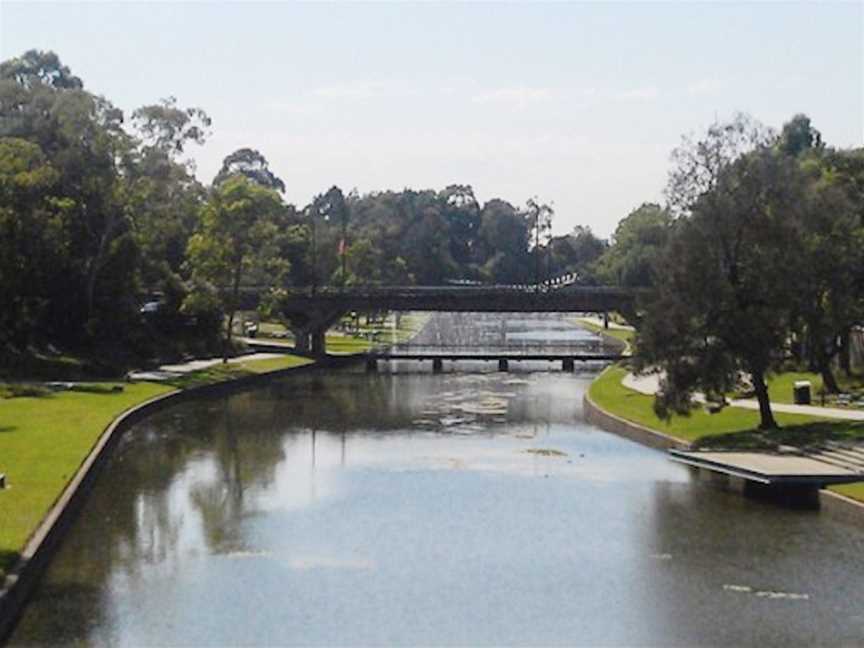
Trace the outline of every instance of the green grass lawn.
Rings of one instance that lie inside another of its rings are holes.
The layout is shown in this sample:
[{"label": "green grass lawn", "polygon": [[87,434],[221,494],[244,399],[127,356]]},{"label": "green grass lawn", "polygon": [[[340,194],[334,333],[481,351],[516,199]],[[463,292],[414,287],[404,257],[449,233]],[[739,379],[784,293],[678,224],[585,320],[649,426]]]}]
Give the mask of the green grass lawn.
[{"label": "green grass lawn", "polygon": [[[710,437],[755,429],[759,422],[758,412],[734,407],[726,407],[719,413],[711,414],[700,408],[695,410],[688,416],[676,416],[668,421],[661,420],[653,411],[653,396],[638,393],[622,385],[621,381],[628,371],[619,365],[608,367],[592,384],[589,393],[593,401],[604,410],[626,419],[685,441],[693,442],[706,437]],[[807,416],[775,413],[775,417],[781,426],[796,425],[811,423],[820,419]]]},{"label": "green grass lawn", "polygon": [[810,381],[813,404],[818,404],[819,400],[819,394],[823,384],[821,375],[807,372],[783,372],[785,373],[776,374],[769,376],[767,381],[769,392],[769,396],[772,402],[790,404],[794,404],[793,390],[794,382],[802,380]]},{"label": "green grass lawn", "polygon": [[0,584],[4,573],[17,559],[21,549],[77,470],[105,428],[124,411],[157,395],[180,389],[227,380],[242,376],[309,364],[310,360],[295,355],[214,366],[167,383],[145,382],[122,384],[123,391],[113,393],[110,388],[121,383],[83,383],[73,391],[63,391],[35,397],[0,398],[0,471],[7,476],[7,488],[0,491]]},{"label": "green grass lawn", "polygon": [[843,485],[831,486],[828,490],[833,491],[854,499],[864,502],[864,482]]},{"label": "green grass lawn", "polygon": [[49,396],[0,399],[0,471],[7,475],[7,488],[0,491],[0,571],[4,571],[17,559],[18,553],[89,452],[95,441],[112,420],[125,410],[152,397],[172,390],[171,386],[147,383],[125,385],[120,393],[100,393],[69,391],[56,393]]}]

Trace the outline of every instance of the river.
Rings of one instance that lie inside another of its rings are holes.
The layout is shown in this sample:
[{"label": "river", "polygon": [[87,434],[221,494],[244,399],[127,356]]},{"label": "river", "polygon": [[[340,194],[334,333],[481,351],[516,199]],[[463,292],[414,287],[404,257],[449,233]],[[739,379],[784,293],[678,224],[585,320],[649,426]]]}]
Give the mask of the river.
[{"label": "river", "polygon": [[[356,371],[302,373],[257,390],[181,404],[140,423],[122,438],[11,638],[12,645],[74,643],[97,645],[799,645],[864,643],[864,532],[813,511],[788,510],[717,489],[655,451],[597,429],[583,420],[582,398],[598,367],[565,374],[556,366],[511,364],[511,373],[498,373],[493,365],[449,365],[440,375],[410,362],[373,374]],[[460,326],[482,343],[497,335],[506,344],[581,342],[596,348],[597,339],[557,318],[512,318],[504,325],[491,317],[435,316],[417,343],[439,344]]]}]

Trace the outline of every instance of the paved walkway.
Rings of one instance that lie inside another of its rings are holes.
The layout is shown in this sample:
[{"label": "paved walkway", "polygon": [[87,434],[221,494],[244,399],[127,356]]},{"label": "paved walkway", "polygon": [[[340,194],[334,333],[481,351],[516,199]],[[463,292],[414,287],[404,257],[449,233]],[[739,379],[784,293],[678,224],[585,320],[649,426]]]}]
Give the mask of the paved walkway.
[{"label": "paved walkway", "polygon": [[[202,370],[223,363],[221,358],[188,361],[184,363],[163,365],[154,370],[129,372],[129,378],[133,380],[159,381],[170,380],[192,372]],[[284,354],[272,353],[255,353],[231,358],[228,363],[241,363],[249,361],[284,357]]]},{"label": "paved walkway", "polygon": [[[864,421],[864,410],[847,409],[776,403],[772,403],[772,411],[779,412],[847,420]],[[629,372],[622,381],[624,386],[647,395],[653,395],[659,390],[659,374],[649,374],[637,376]],[[758,401],[754,399],[735,399],[729,401],[729,405],[746,409],[755,410],[759,409]],[[705,398],[697,393],[696,400],[702,402]]]}]

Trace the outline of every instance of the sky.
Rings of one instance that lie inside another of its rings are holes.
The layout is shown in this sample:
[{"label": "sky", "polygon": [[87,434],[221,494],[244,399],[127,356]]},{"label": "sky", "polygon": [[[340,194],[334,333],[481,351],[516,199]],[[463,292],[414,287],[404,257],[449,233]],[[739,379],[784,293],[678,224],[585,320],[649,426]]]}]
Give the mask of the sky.
[{"label": "sky", "polygon": [[556,234],[587,224],[600,236],[610,236],[619,220],[645,201],[662,202],[672,151],[686,134],[700,135],[715,119],[726,120],[740,110],[777,129],[796,113],[807,113],[828,144],[844,148],[864,145],[864,3],[696,2],[666,3],[296,3],[162,2],[41,3],[0,1],[0,58],[5,60],[32,48],[54,50],[91,91],[105,96],[126,113],[173,94],[182,106],[200,106],[213,118],[213,134],[204,146],[189,148],[200,180],[210,182],[225,156],[242,146],[260,150],[286,185],[286,200],[302,206],[334,184],[361,192],[445,187],[451,184],[470,184],[481,203],[497,196],[518,205],[533,197],[554,205]]}]

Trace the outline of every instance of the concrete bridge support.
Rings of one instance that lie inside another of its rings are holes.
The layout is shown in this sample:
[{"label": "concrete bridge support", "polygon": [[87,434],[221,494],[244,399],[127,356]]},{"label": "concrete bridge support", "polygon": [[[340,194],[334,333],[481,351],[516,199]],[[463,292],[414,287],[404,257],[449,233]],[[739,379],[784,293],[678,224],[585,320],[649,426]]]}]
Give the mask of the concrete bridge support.
[{"label": "concrete bridge support", "polygon": [[575,371],[575,361],[571,358],[565,358],[562,362],[562,370],[565,372],[569,372],[571,373]]},{"label": "concrete bridge support", "polygon": [[433,358],[433,373],[441,373],[443,369],[443,360],[439,358],[435,358],[434,360]]},{"label": "concrete bridge support", "polygon": [[324,356],[326,353],[326,330],[319,330],[321,329],[313,331],[310,335],[311,343],[311,353],[317,357]]},{"label": "concrete bridge support", "polygon": [[378,370],[377,359],[373,357],[369,357],[366,361],[366,373],[376,373]]},{"label": "concrete bridge support", "polygon": [[509,372],[509,362],[507,358],[502,358],[498,360],[498,372]]}]

